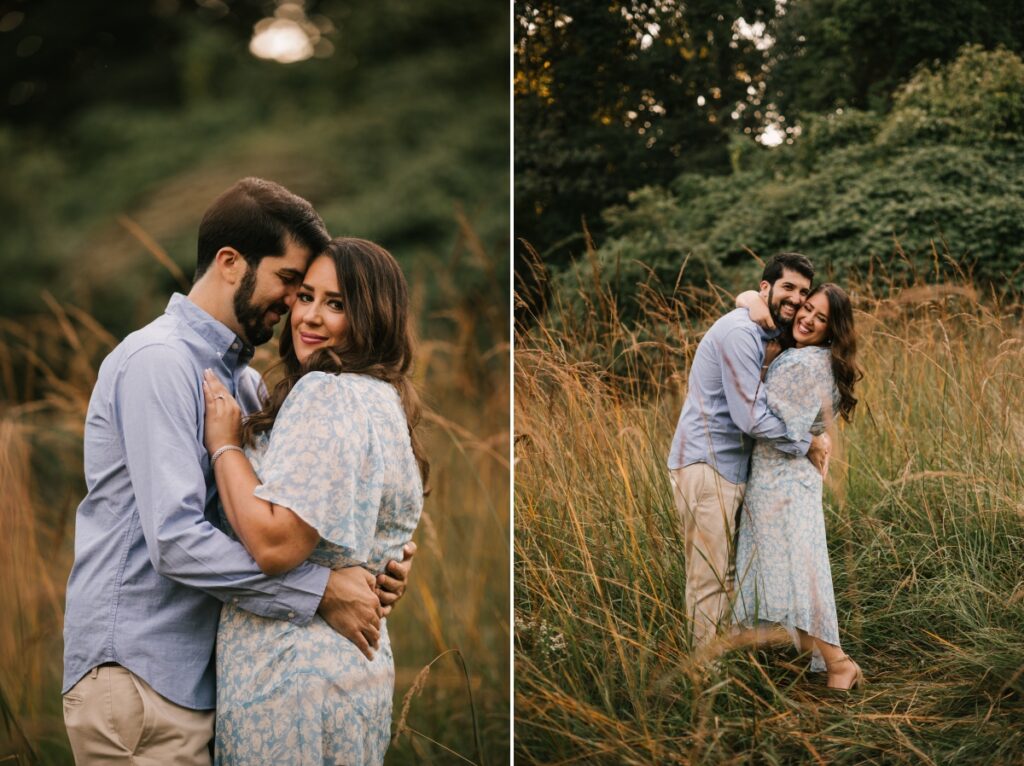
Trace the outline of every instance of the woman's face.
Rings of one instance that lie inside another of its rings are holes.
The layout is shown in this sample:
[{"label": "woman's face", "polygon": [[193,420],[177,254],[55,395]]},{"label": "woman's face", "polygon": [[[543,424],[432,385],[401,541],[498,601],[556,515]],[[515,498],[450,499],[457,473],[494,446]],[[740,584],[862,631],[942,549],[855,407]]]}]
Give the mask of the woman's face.
[{"label": "woman's face", "polygon": [[819,292],[808,298],[798,310],[795,317],[792,330],[794,339],[797,347],[823,344],[827,337],[829,322],[829,303],[825,292]]},{"label": "woman's face", "polygon": [[328,256],[318,256],[312,263],[304,276],[291,311],[290,321],[294,350],[300,363],[304,363],[315,350],[322,348],[331,348],[339,346],[348,332],[348,322],[333,259]]}]

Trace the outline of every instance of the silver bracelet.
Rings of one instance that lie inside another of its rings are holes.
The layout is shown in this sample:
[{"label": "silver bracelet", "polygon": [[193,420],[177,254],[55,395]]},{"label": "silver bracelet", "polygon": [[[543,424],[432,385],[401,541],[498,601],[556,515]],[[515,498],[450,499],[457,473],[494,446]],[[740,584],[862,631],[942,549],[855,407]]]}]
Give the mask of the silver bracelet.
[{"label": "silver bracelet", "polygon": [[244,453],[243,449],[241,447],[234,445],[225,445],[216,450],[211,457],[210,462],[211,468],[213,468],[218,458],[227,451],[238,451]]}]

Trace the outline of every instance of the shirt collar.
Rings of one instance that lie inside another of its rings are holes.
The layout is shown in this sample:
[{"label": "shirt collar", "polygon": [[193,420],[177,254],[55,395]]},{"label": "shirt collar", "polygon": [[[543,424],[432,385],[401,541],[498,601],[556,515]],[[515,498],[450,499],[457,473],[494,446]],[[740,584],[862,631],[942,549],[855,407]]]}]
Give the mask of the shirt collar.
[{"label": "shirt collar", "polygon": [[174,292],[167,306],[166,313],[180,318],[215,350],[229,368],[233,368],[248,364],[254,353],[254,347],[238,336],[222,323],[215,319],[184,295]]}]

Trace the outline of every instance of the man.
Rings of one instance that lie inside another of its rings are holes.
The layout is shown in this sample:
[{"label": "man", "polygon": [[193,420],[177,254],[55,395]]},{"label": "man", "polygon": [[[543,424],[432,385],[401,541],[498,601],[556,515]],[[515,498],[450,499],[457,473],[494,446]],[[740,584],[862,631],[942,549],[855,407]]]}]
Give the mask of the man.
[{"label": "man", "polygon": [[265,577],[243,547],[218,528],[215,482],[203,441],[202,370],[212,368],[248,413],[259,409],[260,378],[248,365],[254,346],[270,340],[275,325],[289,309],[310,259],[325,248],[329,238],[321,219],[308,202],[272,182],[247,177],[225,191],[207,211],[200,226],[195,284],[187,296],[173,295],[164,315],[126,338],[103,362],[89,405],[84,438],[87,493],[76,514],[75,560],[68,583],[65,626],[64,715],[76,763],[209,764],[215,701],[213,653],[221,602],[229,601],[254,613],[303,625],[317,614],[369,656],[379,640],[380,618],[403,593],[414,546],[378,580],[359,567],[334,572],[307,562],[280,577]]},{"label": "man", "polygon": [[[780,333],[762,329],[749,318],[747,309],[739,308],[717,320],[698,345],[688,380],[688,392],[675,432],[668,461],[675,502],[684,534],[686,566],[686,603],[696,648],[713,640],[720,624],[727,614],[732,586],[732,545],[737,511],[742,500],[754,439],[767,439],[783,452],[806,456],[821,469],[828,454],[828,436],[812,437],[809,433],[794,441],[788,434],[784,423],[768,408],[760,374],[765,364],[765,345]],[[777,327],[791,324],[811,286],[813,267],[803,255],[790,253],[777,256],[763,270],[759,293],[767,303]]]}]

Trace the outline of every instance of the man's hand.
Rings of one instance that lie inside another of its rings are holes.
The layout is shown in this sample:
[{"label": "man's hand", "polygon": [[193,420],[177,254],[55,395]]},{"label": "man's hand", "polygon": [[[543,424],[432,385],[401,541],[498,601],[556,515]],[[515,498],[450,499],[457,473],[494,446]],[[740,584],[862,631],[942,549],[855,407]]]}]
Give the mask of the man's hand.
[{"label": "man's hand", "polygon": [[812,437],[810,448],[808,448],[807,457],[819,471],[823,478],[826,476],[832,447],[830,438],[827,433]]},{"label": "man's hand", "polygon": [[389,615],[394,605],[404,594],[412,564],[412,559],[418,547],[414,542],[409,542],[403,548],[403,558],[401,562],[391,560],[386,567],[386,574],[378,574],[376,580],[376,591],[382,611],[383,617]]},{"label": "man's hand", "polygon": [[372,649],[379,649],[380,627],[382,608],[374,589],[374,576],[359,566],[332,571],[323,597],[317,610],[321,617],[338,633],[352,641],[368,659],[373,660]]}]

